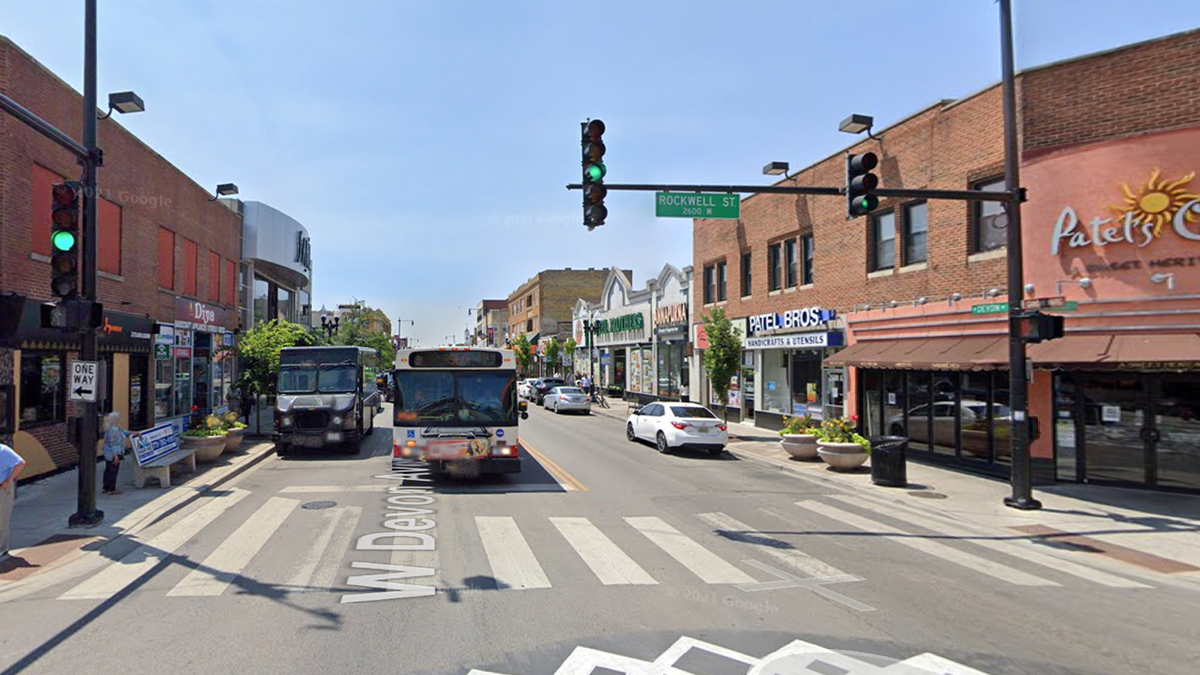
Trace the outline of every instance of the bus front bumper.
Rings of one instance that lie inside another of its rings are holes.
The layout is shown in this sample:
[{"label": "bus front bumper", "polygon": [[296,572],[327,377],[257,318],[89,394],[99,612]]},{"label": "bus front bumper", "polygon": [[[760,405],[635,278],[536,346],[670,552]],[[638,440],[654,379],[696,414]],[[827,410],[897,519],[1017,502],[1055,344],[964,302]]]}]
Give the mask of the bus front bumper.
[{"label": "bus front bumper", "polygon": [[[435,460],[426,462],[431,473],[455,473],[454,468],[462,468],[467,473],[490,474],[517,473],[521,471],[521,457],[489,457],[481,459],[449,460]],[[393,457],[393,470],[407,466],[406,461],[411,463],[412,459]]]}]

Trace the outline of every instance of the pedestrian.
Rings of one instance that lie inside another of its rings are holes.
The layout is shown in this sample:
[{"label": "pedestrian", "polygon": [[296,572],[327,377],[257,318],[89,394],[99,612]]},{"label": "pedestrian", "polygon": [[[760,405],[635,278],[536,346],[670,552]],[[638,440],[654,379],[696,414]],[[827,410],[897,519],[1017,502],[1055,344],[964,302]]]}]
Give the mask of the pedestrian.
[{"label": "pedestrian", "polygon": [[106,464],[103,476],[103,493],[109,495],[122,494],[116,487],[120,463],[125,452],[126,442],[130,432],[120,429],[120,412],[113,411],[104,416],[104,437],[103,454]]},{"label": "pedestrian", "polygon": [[590,378],[585,374],[581,380],[581,387],[585,393],[590,396],[591,394],[591,385]]},{"label": "pedestrian", "polygon": [[10,522],[15,496],[16,480],[27,464],[12,448],[0,443],[0,558],[6,557],[8,553]]}]

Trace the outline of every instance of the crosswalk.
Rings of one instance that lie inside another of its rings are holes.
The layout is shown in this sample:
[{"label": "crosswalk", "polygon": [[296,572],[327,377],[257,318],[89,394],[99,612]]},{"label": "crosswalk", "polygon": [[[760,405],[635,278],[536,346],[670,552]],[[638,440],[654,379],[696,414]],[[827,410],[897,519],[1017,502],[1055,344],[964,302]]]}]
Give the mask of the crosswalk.
[{"label": "crosswalk", "polygon": [[[56,596],[61,600],[106,600],[132,592],[161,593],[167,598],[210,598],[237,593],[354,593],[346,584],[356,573],[351,563],[368,563],[371,569],[421,569],[433,573],[406,581],[450,592],[463,590],[482,578],[490,591],[523,592],[586,584],[659,588],[700,584],[733,586],[745,591],[805,587],[850,581],[870,581],[873,560],[863,556],[863,547],[895,546],[1001,584],[1037,589],[1083,584],[1114,589],[1142,589],[1151,585],[1059,555],[1050,555],[1018,537],[999,537],[952,518],[860,496],[825,495],[795,502],[787,514],[763,508],[734,516],[720,511],[679,514],[636,514],[595,517],[548,515],[481,515],[455,521],[456,536],[435,550],[356,552],[365,507],[346,505],[319,511],[303,511],[295,492],[284,491],[257,504],[245,501],[251,494],[237,488],[206,498],[198,508],[130,552]],[[797,532],[779,530],[780,525],[799,518],[807,527]],[[220,519],[237,506],[240,522]],[[278,563],[283,549],[290,552],[285,564]]]}]

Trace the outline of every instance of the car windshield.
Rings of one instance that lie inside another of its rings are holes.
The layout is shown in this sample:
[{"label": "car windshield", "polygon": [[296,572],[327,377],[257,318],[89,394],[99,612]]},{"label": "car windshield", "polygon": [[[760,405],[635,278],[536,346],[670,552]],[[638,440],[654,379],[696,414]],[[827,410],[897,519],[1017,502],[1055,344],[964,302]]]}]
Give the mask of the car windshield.
[{"label": "car windshield", "polygon": [[279,372],[277,392],[285,394],[310,393],[316,391],[317,373],[315,368],[303,366],[282,366]]},{"label": "car windshield", "polygon": [[515,376],[510,372],[399,371],[396,380],[395,422],[400,426],[413,425],[465,426],[477,425],[498,426],[516,424]]},{"label": "car windshield", "polygon": [[320,366],[318,371],[317,384],[318,391],[322,393],[348,393],[356,390],[356,371],[353,365],[336,365],[334,366]]},{"label": "car windshield", "polygon": [[700,406],[669,406],[672,413],[675,417],[684,418],[715,419],[716,417],[712,412],[705,408]]}]

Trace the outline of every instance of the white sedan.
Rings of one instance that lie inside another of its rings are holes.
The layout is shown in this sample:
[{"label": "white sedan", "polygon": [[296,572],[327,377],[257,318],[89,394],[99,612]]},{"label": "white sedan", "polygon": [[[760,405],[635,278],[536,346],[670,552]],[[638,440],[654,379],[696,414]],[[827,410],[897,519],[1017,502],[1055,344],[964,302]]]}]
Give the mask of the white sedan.
[{"label": "white sedan", "polygon": [[713,455],[720,455],[727,442],[727,425],[704,406],[689,403],[660,402],[649,404],[628,417],[626,434],[629,441],[636,441],[640,439],[654,441],[659,452],[666,453],[675,447],[692,446],[706,449]]}]

